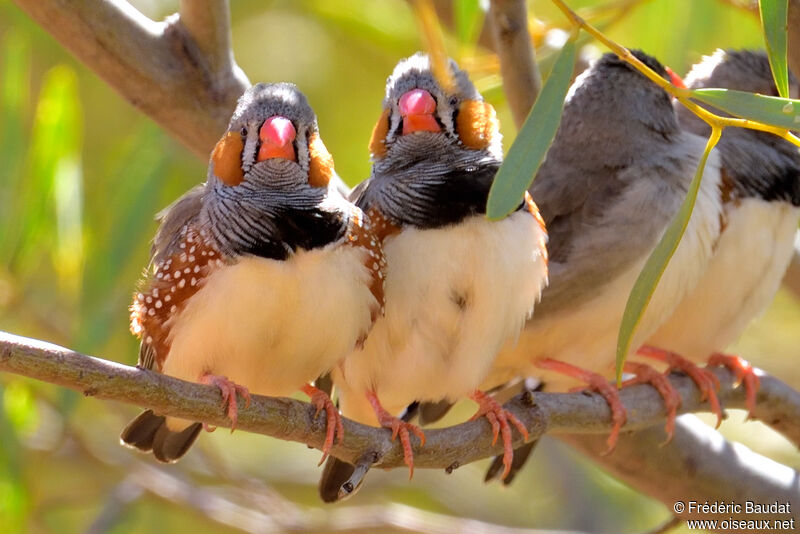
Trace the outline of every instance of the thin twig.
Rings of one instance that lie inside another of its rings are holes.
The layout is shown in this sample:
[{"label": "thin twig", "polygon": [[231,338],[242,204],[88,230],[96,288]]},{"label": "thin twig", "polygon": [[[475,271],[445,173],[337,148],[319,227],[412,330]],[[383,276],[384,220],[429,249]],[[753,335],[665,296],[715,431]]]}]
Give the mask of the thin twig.
[{"label": "thin twig", "polygon": [[[73,451],[124,474],[123,481],[113,490],[111,499],[90,528],[91,532],[105,532],[94,526],[111,527],[119,506],[115,501],[120,493],[137,498],[144,491],[171,504],[193,509],[212,521],[243,532],[258,534],[320,532],[359,532],[379,530],[386,533],[390,529],[398,531],[449,534],[453,533],[488,534],[582,534],[576,531],[557,531],[508,527],[468,518],[445,515],[396,504],[339,507],[335,508],[299,506],[261,480],[254,480],[229,471],[220,473],[212,469],[218,480],[210,484],[202,484],[193,476],[182,469],[185,465],[165,467],[129,456],[122,448],[97,454],[96,447],[89,446],[83,435],[69,425],[64,433],[78,446]],[[208,472],[205,464],[201,477],[207,479]]]},{"label": "thin twig", "polygon": [[495,41],[495,48],[499,57],[504,90],[517,128],[522,126],[541,88],[542,82],[535,58],[535,54],[528,28],[527,4],[525,0],[491,0],[489,15]]},{"label": "thin twig", "polygon": [[596,28],[587,22],[574,11],[562,0],[551,0],[570,21],[573,27],[583,29],[614,52],[623,60],[631,65],[653,82],[679,101],[683,105],[711,126],[721,129],[732,126],[768,132],[782,138],[795,145],[800,147],[800,139],[786,129],[762,123],[747,119],[724,117],[715,114],[701,106],[692,100],[692,91],[688,89],[677,87],[666,80],[651,69],[624,47],[610,39]]},{"label": "thin twig", "polygon": [[478,520],[434,513],[399,504],[375,505],[309,510],[286,525],[272,515],[247,505],[235,498],[236,488],[224,487],[209,488],[195,485],[172,475],[161,468],[141,463],[130,476],[141,488],[170,502],[195,509],[216,522],[244,532],[259,534],[266,534],[286,532],[344,532],[380,529],[441,534],[469,533],[474,534],[581,534],[577,532],[555,531],[507,527]]},{"label": "thin twig", "polygon": [[129,506],[137,500],[142,495],[143,491],[141,487],[133,482],[130,478],[126,478],[115,487],[110,494],[97,517],[86,530],[86,534],[104,534],[111,531],[119,522]]}]

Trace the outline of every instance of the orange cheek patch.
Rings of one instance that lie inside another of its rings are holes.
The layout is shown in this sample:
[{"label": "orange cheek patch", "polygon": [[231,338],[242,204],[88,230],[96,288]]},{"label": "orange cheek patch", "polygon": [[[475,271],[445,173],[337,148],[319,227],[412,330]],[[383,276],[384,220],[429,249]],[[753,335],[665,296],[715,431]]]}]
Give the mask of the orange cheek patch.
[{"label": "orange cheek patch", "polygon": [[334,164],[333,159],[318,134],[315,133],[311,136],[309,144],[309,154],[310,158],[309,171],[309,184],[313,187],[327,187],[334,172]]},{"label": "orange cheek patch", "polygon": [[244,178],[241,162],[242,153],[244,144],[240,134],[236,132],[228,132],[217,144],[213,150],[211,158],[214,164],[214,173],[223,183],[229,186],[235,186],[241,183]]},{"label": "orange cheek patch", "polygon": [[385,109],[373,130],[369,145],[369,150],[371,155],[378,158],[384,157],[386,153],[386,149],[385,140],[389,130],[390,109]]},{"label": "orange cheek patch", "polygon": [[456,120],[456,126],[457,132],[463,144],[469,148],[478,150],[487,148],[491,143],[494,133],[498,131],[499,125],[495,110],[491,104],[483,101],[467,100],[461,104]]}]

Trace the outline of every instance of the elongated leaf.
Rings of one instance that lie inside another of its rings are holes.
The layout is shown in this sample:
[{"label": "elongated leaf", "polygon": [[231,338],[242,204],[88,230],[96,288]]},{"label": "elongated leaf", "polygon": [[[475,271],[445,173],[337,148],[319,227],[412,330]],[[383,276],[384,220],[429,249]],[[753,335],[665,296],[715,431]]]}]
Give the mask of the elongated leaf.
[{"label": "elongated leaf", "polygon": [[787,32],[788,0],[759,0],[761,21],[770,65],[779,95],[784,98],[789,98],[788,85],[787,52]]},{"label": "elongated leaf", "polygon": [[692,91],[692,98],[715,107],[737,117],[748,119],[778,127],[795,130],[800,129],[800,100],[782,98],[726,89],[698,89]]},{"label": "elongated leaf", "polygon": [[658,284],[684,233],[692,213],[698,193],[707,159],[711,151],[719,139],[721,131],[714,128],[709,139],[684,201],[659,242],[647,260],[635,283],[626,303],[618,337],[616,359],[616,375],[618,386],[621,382],[622,371],[634,334]]},{"label": "elongated leaf", "polygon": [[22,446],[19,439],[17,431],[7,415],[8,409],[6,405],[7,399],[6,388],[0,383],[0,433],[3,437],[2,447],[0,447],[0,503],[4,503],[0,507],[0,532],[17,533],[24,532],[26,510],[29,505],[29,497],[23,477]]},{"label": "elongated leaf", "polygon": [[76,337],[76,345],[86,347],[92,351],[101,351],[114,333],[114,324],[125,318],[127,302],[134,287],[134,281],[145,260],[141,247],[131,244],[144,244],[152,235],[154,228],[154,214],[163,206],[159,205],[160,184],[170,178],[168,171],[168,152],[162,148],[167,143],[162,132],[147,123],[129,142],[130,146],[113,157],[113,163],[107,174],[109,180],[118,184],[106,200],[108,209],[112,216],[105,220],[104,229],[96,234],[97,247],[94,253],[104,260],[89,263],[84,273],[84,287],[80,328]]},{"label": "elongated leaf", "polygon": [[[21,205],[24,209],[20,217],[21,236],[19,240],[15,268],[21,271],[27,271],[40,262],[43,249],[41,238],[51,250],[54,267],[61,269],[58,248],[65,233],[59,234],[58,222],[74,223],[76,219],[71,212],[80,206],[65,197],[57,198],[60,193],[72,195],[76,186],[76,173],[82,139],[82,117],[77,89],[77,77],[72,67],[60,65],[53,68],[45,74],[37,106],[27,157],[28,172],[19,196]],[[68,233],[74,236],[77,230],[72,226]],[[61,250],[67,250],[70,246],[64,245]],[[57,216],[63,216],[59,222]]]},{"label": "elongated leaf", "polygon": [[59,285],[62,293],[76,299],[80,292],[80,285],[84,263],[83,228],[83,197],[84,197],[82,168],[78,151],[69,154],[65,154],[55,170],[54,181],[54,196],[56,213],[57,245],[53,255],[53,261],[58,275]]},{"label": "elongated leaf", "polygon": [[3,166],[3,178],[0,182],[0,268],[10,268],[13,244],[17,242],[21,230],[18,223],[23,208],[18,201],[23,182],[22,173],[27,135],[23,118],[28,112],[30,100],[28,92],[31,55],[28,39],[24,33],[12,27],[6,32],[0,45],[0,55],[3,59],[0,64],[0,160]]},{"label": "elongated leaf", "polygon": [[530,186],[550,146],[560,124],[564,101],[574,67],[576,55],[576,40],[574,35],[563,47],[536,101],[496,176],[488,197],[487,208],[487,217],[492,220],[502,219],[519,206],[525,192]]},{"label": "elongated leaf", "polygon": [[454,12],[456,29],[459,40],[462,45],[472,45],[477,38],[478,32],[480,27],[479,23],[483,14],[480,5],[480,0],[455,0],[454,5]]}]

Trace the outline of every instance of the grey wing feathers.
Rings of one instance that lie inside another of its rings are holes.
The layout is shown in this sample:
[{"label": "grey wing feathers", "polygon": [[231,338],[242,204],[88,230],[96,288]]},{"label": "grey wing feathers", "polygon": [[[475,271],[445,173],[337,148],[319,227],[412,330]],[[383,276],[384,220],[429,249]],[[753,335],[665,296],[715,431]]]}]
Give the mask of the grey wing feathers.
[{"label": "grey wing feathers", "polygon": [[138,367],[150,370],[154,369],[156,365],[156,354],[151,345],[143,339],[140,344],[138,362]]},{"label": "grey wing feathers", "polygon": [[616,168],[601,168],[591,171],[566,166],[560,176],[549,179],[545,176],[534,181],[531,191],[546,222],[549,236],[548,251],[550,255],[549,285],[543,292],[542,300],[537,306],[534,320],[567,304],[574,305],[591,298],[600,288],[649,252],[657,241],[685,195],[698,156],[690,150],[677,149],[673,155],[654,161],[641,161]]},{"label": "grey wing feathers", "polygon": [[157,214],[156,218],[160,223],[151,248],[151,264],[161,261],[177,252],[182,228],[199,215],[201,209],[206,188],[204,183],[193,188],[178,199],[172,204]]},{"label": "grey wing feathers", "polygon": [[557,262],[566,261],[575,238],[580,235],[581,230],[594,224],[604,205],[619,195],[626,185],[617,180],[614,172],[577,169],[564,166],[552,180],[546,174],[538,176],[531,187],[530,192],[536,203],[544,220],[549,235],[548,254],[551,261]]},{"label": "grey wing feathers", "polygon": [[343,197],[347,199],[351,195],[351,190],[345,182],[341,178],[338,174],[334,173],[334,174],[330,181],[329,186],[329,190],[334,190],[338,192]]},{"label": "grey wing feathers", "polygon": [[[155,264],[176,253],[179,249],[179,243],[182,228],[199,215],[205,191],[205,183],[193,188],[178,199],[172,204],[157,214],[156,218],[160,223],[151,247],[150,269]],[[155,369],[156,357],[155,352],[143,336],[139,351],[138,366],[145,369]]]},{"label": "grey wing feathers", "polygon": [[360,206],[360,200],[370,181],[370,178],[367,178],[360,183],[354,188],[353,188],[348,197],[349,201],[359,206]]}]

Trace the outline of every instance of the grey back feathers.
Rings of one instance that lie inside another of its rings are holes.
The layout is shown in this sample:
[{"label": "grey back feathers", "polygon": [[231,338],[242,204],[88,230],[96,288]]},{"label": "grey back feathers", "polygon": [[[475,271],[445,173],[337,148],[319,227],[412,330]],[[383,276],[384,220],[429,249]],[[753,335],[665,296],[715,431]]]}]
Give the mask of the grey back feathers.
[{"label": "grey back feathers", "polygon": [[181,229],[187,225],[199,215],[203,204],[203,196],[206,190],[205,183],[194,187],[156,215],[156,218],[160,223],[151,247],[151,266],[162,262],[171,256],[179,252],[179,248],[181,237]]},{"label": "grey back feathers", "polygon": [[[779,201],[788,202],[796,206],[800,206],[800,154],[794,145],[770,133],[741,128],[730,127],[725,129],[717,146],[723,168],[732,188],[732,194],[738,198],[757,197],[767,201]],[[688,88],[716,87],[757,93],[770,96],[778,96],[766,52],[745,50],[739,51],[720,49],[694,66],[684,80]],[[710,134],[710,128],[705,122],[683,106],[675,103],[682,127],[707,138]],[[790,95],[797,98],[798,86],[796,79],[790,74]]]},{"label": "grey back feathers", "polygon": [[[606,54],[576,79],[568,94],[560,127],[530,190],[545,220],[549,232],[550,284],[545,290],[533,320],[567,305],[573,306],[592,297],[597,290],[652,249],[685,195],[703,148],[696,136],[682,133],[667,93],[613,54]],[[638,50],[635,55],[662,76],[666,75],[664,68],[654,59]]]}]

